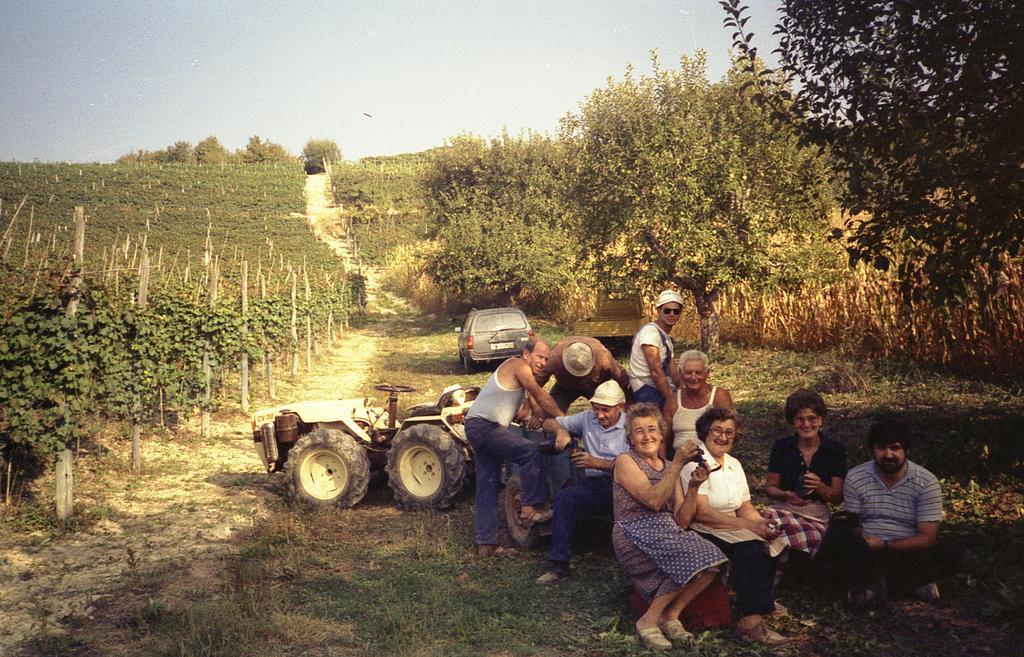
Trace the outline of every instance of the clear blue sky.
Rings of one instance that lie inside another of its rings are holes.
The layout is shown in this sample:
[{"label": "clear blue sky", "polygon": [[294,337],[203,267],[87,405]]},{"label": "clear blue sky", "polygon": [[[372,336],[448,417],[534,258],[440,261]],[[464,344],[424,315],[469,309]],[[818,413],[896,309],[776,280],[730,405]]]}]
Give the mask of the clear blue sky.
[{"label": "clear blue sky", "polygon": [[[459,1],[315,2],[253,0],[4,1],[0,19],[0,160],[109,161],[133,149],[160,149],[182,139],[194,143],[212,134],[231,150],[242,147],[254,133],[280,143],[297,155],[309,137],[335,139],[346,158],[416,151],[442,144],[445,139],[464,131],[486,136],[498,135],[502,128],[554,132],[559,119],[612,77],[620,77],[630,62],[640,71],[649,71],[649,51],[657,49],[664,67],[699,48],[708,51],[711,78],[716,79],[727,69],[730,34],[722,26],[723,13],[716,0]],[[774,0],[750,0],[754,13],[749,24],[764,54],[771,50],[770,34],[777,17]]]}]

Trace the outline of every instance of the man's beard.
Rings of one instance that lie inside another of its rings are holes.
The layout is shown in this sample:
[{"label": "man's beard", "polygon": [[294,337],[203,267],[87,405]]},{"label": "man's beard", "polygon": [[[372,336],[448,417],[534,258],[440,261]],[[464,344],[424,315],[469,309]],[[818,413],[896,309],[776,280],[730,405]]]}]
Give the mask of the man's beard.
[{"label": "man's beard", "polygon": [[905,462],[906,461],[894,459],[885,459],[876,462],[880,470],[889,474],[893,474],[899,471]]}]

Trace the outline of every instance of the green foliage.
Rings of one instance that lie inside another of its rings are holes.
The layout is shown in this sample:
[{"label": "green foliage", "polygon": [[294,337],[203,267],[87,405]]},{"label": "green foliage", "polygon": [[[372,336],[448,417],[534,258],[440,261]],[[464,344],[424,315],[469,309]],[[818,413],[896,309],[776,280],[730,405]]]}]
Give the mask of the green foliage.
[{"label": "green foliage", "polygon": [[[205,405],[204,352],[212,367],[214,400],[226,372],[235,366],[243,352],[254,356],[298,350],[291,334],[291,280],[299,280],[296,313],[302,326],[308,316],[315,331],[322,331],[331,312],[337,327],[345,320],[351,297],[350,284],[328,248],[315,240],[297,211],[301,210],[304,176],[296,161],[288,166],[211,166],[0,165],[0,190],[9,238],[0,245],[0,454],[43,463],[53,452],[83,436],[85,420],[94,415],[147,422],[158,405],[184,416]],[[75,317],[65,316],[71,271],[67,250],[71,205],[87,206],[85,286]],[[142,244],[150,255],[150,281],[145,309],[137,303]],[[242,260],[250,262],[248,313],[241,314],[240,273]],[[217,302],[210,303],[205,260],[219,264]],[[12,216],[23,198],[28,217]],[[309,300],[304,288],[308,277]]]},{"label": "green foliage", "polygon": [[219,141],[216,137],[211,135],[198,143],[195,148],[195,157],[197,162],[201,164],[212,165],[218,165],[228,163],[231,157],[229,152]]},{"label": "green foliage", "polygon": [[342,158],[341,151],[336,142],[326,139],[310,139],[303,148],[302,155],[305,170],[307,174],[321,173],[325,171],[324,163],[331,164],[341,161]]},{"label": "green foliage", "polygon": [[265,140],[256,135],[250,137],[244,150],[238,152],[238,154],[242,162],[247,164],[273,162],[286,162],[291,161],[295,158],[281,145],[271,141],[269,139]]},{"label": "green foliage", "polygon": [[707,80],[704,53],[682,58],[679,70],[663,70],[653,56],[654,74],[637,79],[629,68],[624,78],[594,92],[576,113],[563,120],[563,137],[576,147],[576,176],[573,193],[580,220],[578,236],[602,256],[598,264],[607,278],[623,284],[657,286],[670,282],[692,292],[701,319],[702,347],[710,350],[717,342],[717,302],[727,285],[756,280],[771,285],[779,268],[796,275],[814,234],[826,231],[830,192],[823,162],[814,152],[799,146],[795,136],[771,123],[768,112],[752,102],[744,88],[750,77],[733,67],[723,81],[713,84]]},{"label": "green foliage", "polygon": [[355,205],[361,208],[372,205],[388,208],[393,207],[400,210],[420,207],[423,203],[423,193],[417,177],[424,171],[431,151],[390,156],[365,157],[355,162],[339,162],[332,167],[332,183],[336,202],[345,206]]},{"label": "green foliage", "polygon": [[566,163],[564,151],[558,142],[535,134],[515,138],[505,134],[488,142],[470,135],[455,136],[445,148],[436,150],[422,179],[428,200],[428,209],[441,250],[432,273],[439,285],[463,305],[514,303],[535,307],[557,302],[558,293],[571,282],[581,260],[569,232],[569,215],[561,196]]},{"label": "green foliage", "polygon": [[[1024,134],[1016,127],[1024,108],[1024,68],[1021,64],[1020,34],[1024,31],[1024,5],[1015,1],[967,2],[954,0],[914,3],[887,1],[825,4],[808,0],[784,2],[777,30],[782,71],[796,88],[792,110],[777,113],[786,123],[795,124],[806,139],[829,148],[844,184],[840,200],[852,214],[844,235],[851,260],[868,262],[881,269],[897,266],[906,292],[956,304],[971,286],[992,292],[1008,258],[1021,254],[1024,235],[1020,198],[1024,185]],[[756,51],[744,29],[746,7],[738,0],[722,1],[735,45],[748,59],[747,70],[753,74]],[[760,72],[757,86],[767,106],[777,108],[778,81]]]}]

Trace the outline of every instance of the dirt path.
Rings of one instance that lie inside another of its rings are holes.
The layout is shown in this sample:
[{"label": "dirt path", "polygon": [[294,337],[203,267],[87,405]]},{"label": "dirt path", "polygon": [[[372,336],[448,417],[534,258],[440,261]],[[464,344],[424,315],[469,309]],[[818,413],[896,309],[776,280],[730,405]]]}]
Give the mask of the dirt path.
[{"label": "dirt path", "polygon": [[[266,501],[277,494],[254,454],[247,417],[236,411],[214,417],[214,438],[200,441],[195,422],[170,438],[147,437],[143,449],[147,473],[139,478],[127,474],[128,446],[121,440],[108,445],[110,452],[101,459],[81,458],[75,468],[79,507],[101,517],[84,530],[69,533],[49,542],[41,532],[0,551],[0,655],[14,655],[28,638],[60,633],[89,618],[109,600],[111,593],[125,591],[136,581],[159,582],[159,603],[170,609],[191,599],[197,592],[214,590],[220,585],[224,559],[234,549],[232,537],[265,513]],[[330,353],[321,353],[312,373],[299,376],[296,381],[279,380],[277,389],[280,400],[307,398],[337,398],[364,394],[368,364],[376,351],[379,339],[373,329],[344,333]],[[333,236],[339,215],[326,198],[326,176],[310,176],[306,184],[309,219],[315,231],[343,257],[348,258],[347,241]],[[40,497],[48,496],[49,477],[40,481]]]}]

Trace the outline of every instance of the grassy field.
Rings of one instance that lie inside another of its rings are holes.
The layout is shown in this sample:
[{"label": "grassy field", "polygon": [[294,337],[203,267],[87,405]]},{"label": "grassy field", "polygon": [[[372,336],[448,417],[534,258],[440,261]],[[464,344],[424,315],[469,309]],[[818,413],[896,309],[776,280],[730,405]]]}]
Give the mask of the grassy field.
[{"label": "grassy field", "polygon": [[[215,591],[195,598],[184,610],[161,606],[154,582],[138,581],[135,590],[154,589],[150,604],[130,612],[115,607],[81,628],[73,644],[37,645],[42,654],[127,655],[504,655],[645,655],[633,638],[628,584],[611,552],[607,523],[596,522],[578,533],[573,579],[550,589],[532,583],[545,569],[546,550],[519,551],[507,557],[478,562],[472,555],[472,494],[467,489],[451,512],[403,513],[392,506],[386,487],[377,482],[366,499],[354,509],[317,511],[276,499],[266,518],[255,521]],[[796,639],[785,655],[1013,654],[1022,640],[1020,616],[1024,577],[1019,555],[1023,548],[1020,445],[1024,400],[1020,392],[883,363],[855,364],[833,356],[725,348],[717,357],[712,380],[730,388],[746,421],[744,438],[736,449],[755,487],[761,486],[770,442],[785,431],[781,410],[783,398],[799,385],[822,390],[832,409],[826,429],[850,446],[851,465],[866,459],[861,437],[872,413],[893,409],[912,422],[921,444],[910,456],[942,476],[947,515],[939,539],[964,556],[961,570],[942,581],[943,603],[896,602],[890,614],[854,615],[822,590],[821,584],[796,575],[784,580],[777,597],[792,610],[789,618],[773,621],[778,630]],[[467,376],[459,371],[453,330],[459,319],[403,313],[365,328],[383,337],[366,384],[386,381],[416,386],[404,405],[430,400],[451,382],[483,383],[488,372]],[[702,634],[699,655],[756,655],[764,651],[739,643],[728,628]],[[542,323],[540,335],[556,341],[563,333]]]}]

